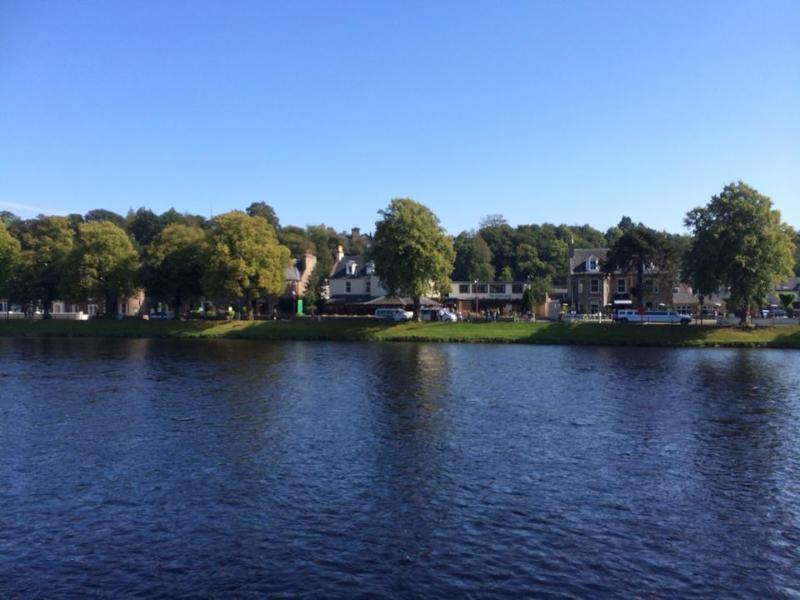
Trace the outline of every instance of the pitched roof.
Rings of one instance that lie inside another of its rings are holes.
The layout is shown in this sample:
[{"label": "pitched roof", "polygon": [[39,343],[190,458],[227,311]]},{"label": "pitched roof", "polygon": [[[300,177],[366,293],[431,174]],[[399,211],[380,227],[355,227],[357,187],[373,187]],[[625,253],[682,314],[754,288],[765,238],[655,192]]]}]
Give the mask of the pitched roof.
[{"label": "pitched roof", "polygon": [[[366,271],[367,265],[371,262],[361,255],[346,255],[334,265],[329,279],[346,278],[355,278],[368,276]],[[347,264],[352,261],[358,266],[354,275],[349,275],[347,272]]]},{"label": "pitched roof", "polygon": [[590,248],[586,249],[574,249],[569,261],[570,273],[572,274],[592,272],[586,269],[586,262],[593,256],[598,259],[600,268],[605,261],[609,252],[609,248]]},{"label": "pitched roof", "polygon": [[787,280],[779,284],[775,287],[775,291],[785,292],[790,291],[800,291],[800,277],[792,277]]}]

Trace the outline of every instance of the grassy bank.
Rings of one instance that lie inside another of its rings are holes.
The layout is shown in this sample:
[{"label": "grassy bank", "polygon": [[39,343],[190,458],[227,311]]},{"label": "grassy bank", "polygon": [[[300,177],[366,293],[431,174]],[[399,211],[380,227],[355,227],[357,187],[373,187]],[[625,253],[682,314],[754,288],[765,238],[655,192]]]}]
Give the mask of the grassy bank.
[{"label": "grassy bank", "polygon": [[209,338],[268,340],[412,341],[593,345],[626,346],[721,347],[763,347],[800,348],[800,326],[767,327],[748,330],[714,327],[593,324],[587,323],[411,323],[390,325],[361,320],[334,320],[312,321],[200,322],[143,321],[139,320],[74,322],[66,321],[0,321],[0,336],[20,336],[170,338],[184,339]]}]

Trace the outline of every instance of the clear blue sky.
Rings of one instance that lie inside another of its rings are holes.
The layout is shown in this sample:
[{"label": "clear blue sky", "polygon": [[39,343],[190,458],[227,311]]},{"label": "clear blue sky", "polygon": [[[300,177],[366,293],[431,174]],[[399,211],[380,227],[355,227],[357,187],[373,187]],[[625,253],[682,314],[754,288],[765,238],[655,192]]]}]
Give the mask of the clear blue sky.
[{"label": "clear blue sky", "polygon": [[83,212],[99,206],[123,213],[138,206],[215,214],[262,200],[274,206],[283,224],[320,223],[373,230],[378,211],[394,197],[412,197],[433,209],[450,232],[473,228],[484,214],[503,213],[511,224],[542,222],[588,223],[605,230],[624,214],[655,227],[681,232],[684,212],[705,202],[727,182],[741,178],[772,198],[788,223],[800,228],[800,1],[524,2],[413,2],[75,1],[0,0],[0,207],[27,217],[42,212]]}]

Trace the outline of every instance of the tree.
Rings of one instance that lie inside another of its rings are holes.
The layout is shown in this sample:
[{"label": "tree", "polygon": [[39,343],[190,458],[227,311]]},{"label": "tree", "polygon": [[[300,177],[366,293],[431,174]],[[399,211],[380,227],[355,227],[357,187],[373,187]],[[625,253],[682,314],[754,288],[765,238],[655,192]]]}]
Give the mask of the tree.
[{"label": "tree", "polygon": [[800,276],[800,231],[794,231],[794,242],[795,246],[794,261],[794,272],[795,276]]},{"label": "tree", "polygon": [[20,251],[20,244],[7,230],[5,225],[0,221],[0,296],[6,297],[8,293],[8,285],[16,267]]},{"label": "tree", "polygon": [[499,281],[514,281],[514,276],[513,271],[510,266],[505,266],[500,272],[497,279]]},{"label": "tree", "polygon": [[246,210],[247,215],[253,217],[263,217],[277,232],[280,228],[279,220],[273,207],[263,202],[253,202]]},{"label": "tree", "polygon": [[279,243],[274,228],[263,217],[251,217],[237,210],[215,217],[210,236],[210,256],[203,286],[212,294],[220,294],[245,299],[247,320],[253,320],[253,302],[257,297],[267,294],[280,294],[285,287],[284,270],[289,263],[290,256],[289,249]]},{"label": "tree", "polygon": [[788,316],[793,317],[793,309],[792,305],[795,299],[795,294],[791,293],[780,293],[779,296],[782,305],[786,311]]},{"label": "tree", "polygon": [[18,216],[11,212],[3,209],[0,213],[0,222],[6,227],[8,227],[15,222],[21,220]]},{"label": "tree", "polygon": [[51,216],[37,219],[31,222],[21,237],[21,252],[14,294],[22,302],[33,302],[40,301],[43,305],[45,317],[49,316],[52,302],[68,294],[68,277],[74,244],[75,232],[70,222],[65,217]]},{"label": "tree", "polygon": [[157,235],[145,251],[141,274],[141,279],[150,296],[167,302],[172,306],[175,318],[179,318],[180,308],[184,302],[199,299],[202,295],[201,281],[204,275],[208,258],[208,244],[205,232],[199,228],[176,223],[167,226]]},{"label": "tree", "polygon": [[102,297],[105,303],[105,314],[109,316],[116,315],[118,299],[132,294],[135,290],[138,255],[128,234],[115,224],[107,221],[91,221],[78,225],[78,232],[71,258],[75,280],[74,285],[78,293],[91,297]]},{"label": "tree", "polygon": [[387,209],[378,212],[383,218],[377,222],[371,255],[375,263],[376,272],[385,287],[393,294],[407,294],[413,298],[416,320],[420,320],[420,298],[434,290],[441,294],[448,293],[455,255],[452,240],[442,228],[437,217],[426,207],[410,199],[393,199]]},{"label": "tree", "polygon": [[492,257],[491,251],[481,236],[473,232],[464,232],[459,234],[454,240],[455,259],[452,277],[456,280],[467,281],[491,281],[494,277],[494,268],[491,261]]},{"label": "tree", "polygon": [[107,221],[112,223],[121,229],[125,229],[126,225],[126,219],[122,216],[112,211],[104,209],[93,209],[86,213],[85,217],[85,221],[88,222]]},{"label": "tree", "polygon": [[717,289],[723,286],[730,289],[729,305],[740,315],[743,324],[748,322],[752,308],[763,300],[778,282],[792,275],[795,249],[792,229],[782,222],[779,211],[773,209],[771,200],[746,184],[740,181],[725,186],[720,194],[713,196],[708,205],[691,210],[686,216],[685,224],[693,229],[694,239],[686,263],[693,282],[702,290]]},{"label": "tree", "polygon": [[635,292],[640,310],[644,308],[644,272],[652,266],[657,269],[664,265],[664,248],[662,239],[656,231],[655,231],[640,224],[626,230],[615,245],[610,248],[606,261],[603,267],[606,273],[612,273],[619,270],[625,273],[636,272],[636,287]]},{"label": "tree", "polygon": [[286,226],[276,233],[280,243],[289,248],[291,255],[297,258],[303,257],[306,251],[310,251],[316,254],[316,247],[313,241],[307,235],[306,230],[300,227],[292,226]]},{"label": "tree", "polygon": [[552,286],[552,282],[549,277],[531,278],[523,293],[523,305],[529,314],[533,314],[536,305],[542,304],[546,301],[548,293]]},{"label": "tree", "polygon": [[147,246],[158,234],[162,227],[160,218],[156,215],[149,208],[141,207],[136,212],[130,211],[127,216],[126,229],[140,247]]}]

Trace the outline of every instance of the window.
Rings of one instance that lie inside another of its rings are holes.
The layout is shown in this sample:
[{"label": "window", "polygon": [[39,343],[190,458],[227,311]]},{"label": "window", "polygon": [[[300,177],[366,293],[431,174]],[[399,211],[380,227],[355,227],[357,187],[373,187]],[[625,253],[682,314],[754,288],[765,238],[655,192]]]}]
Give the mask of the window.
[{"label": "window", "polygon": [[490,287],[490,293],[495,294],[505,294],[506,292],[506,284],[491,284]]},{"label": "window", "polygon": [[52,307],[52,312],[55,314],[59,314],[64,312],[64,304],[61,302],[53,302]]},{"label": "window", "polygon": [[592,279],[590,282],[590,289],[591,293],[595,294],[599,293],[599,280],[597,279]]},{"label": "window", "polygon": [[590,313],[593,314],[597,314],[600,312],[598,303],[591,303],[590,309]]},{"label": "window", "polygon": [[514,283],[516,284],[512,284],[512,293],[515,294],[519,294],[523,293],[523,284],[522,284]]},{"label": "window", "polygon": [[488,291],[488,285],[486,284],[475,284],[477,285],[473,285],[473,292],[477,294],[478,293],[486,294]]},{"label": "window", "polygon": [[375,271],[374,263],[373,262],[369,262],[366,266],[366,274],[369,275],[373,275]]},{"label": "window", "polygon": [[626,291],[626,280],[624,279],[618,279],[617,282],[617,292],[622,294],[627,292]]},{"label": "window", "polygon": [[645,293],[658,293],[659,290],[658,281],[656,280],[649,279],[644,281]]},{"label": "window", "polygon": [[96,304],[89,304],[87,307],[88,314],[91,316],[95,316],[97,313],[97,308],[98,308]]},{"label": "window", "polygon": [[8,310],[7,303],[5,302],[0,301],[0,312],[7,312]]},{"label": "window", "polygon": [[464,294],[468,294],[470,290],[470,288],[469,284],[459,284],[459,293]]},{"label": "window", "polygon": [[581,279],[578,283],[578,293],[581,294],[583,293],[583,282]]},{"label": "window", "polygon": [[370,294],[372,290],[370,289],[372,288],[371,284],[371,280],[367,280],[365,285],[365,289],[367,294]]},{"label": "window", "polygon": [[593,256],[587,260],[587,270],[590,271],[597,271],[598,269],[598,259]]},{"label": "window", "polygon": [[351,282],[349,281],[348,280],[345,284],[345,292],[347,293],[351,293]]},{"label": "window", "polygon": [[346,267],[346,271],[348,275],[355,275],[355,274],[357,270],[357,263],[354,261],[350,260],[349,262],[348,260]]},{"label": "window", "polygon": [[579,304],[578,307],[578,313],[580,314],[584,314],[584,306],[583,304]]}]

